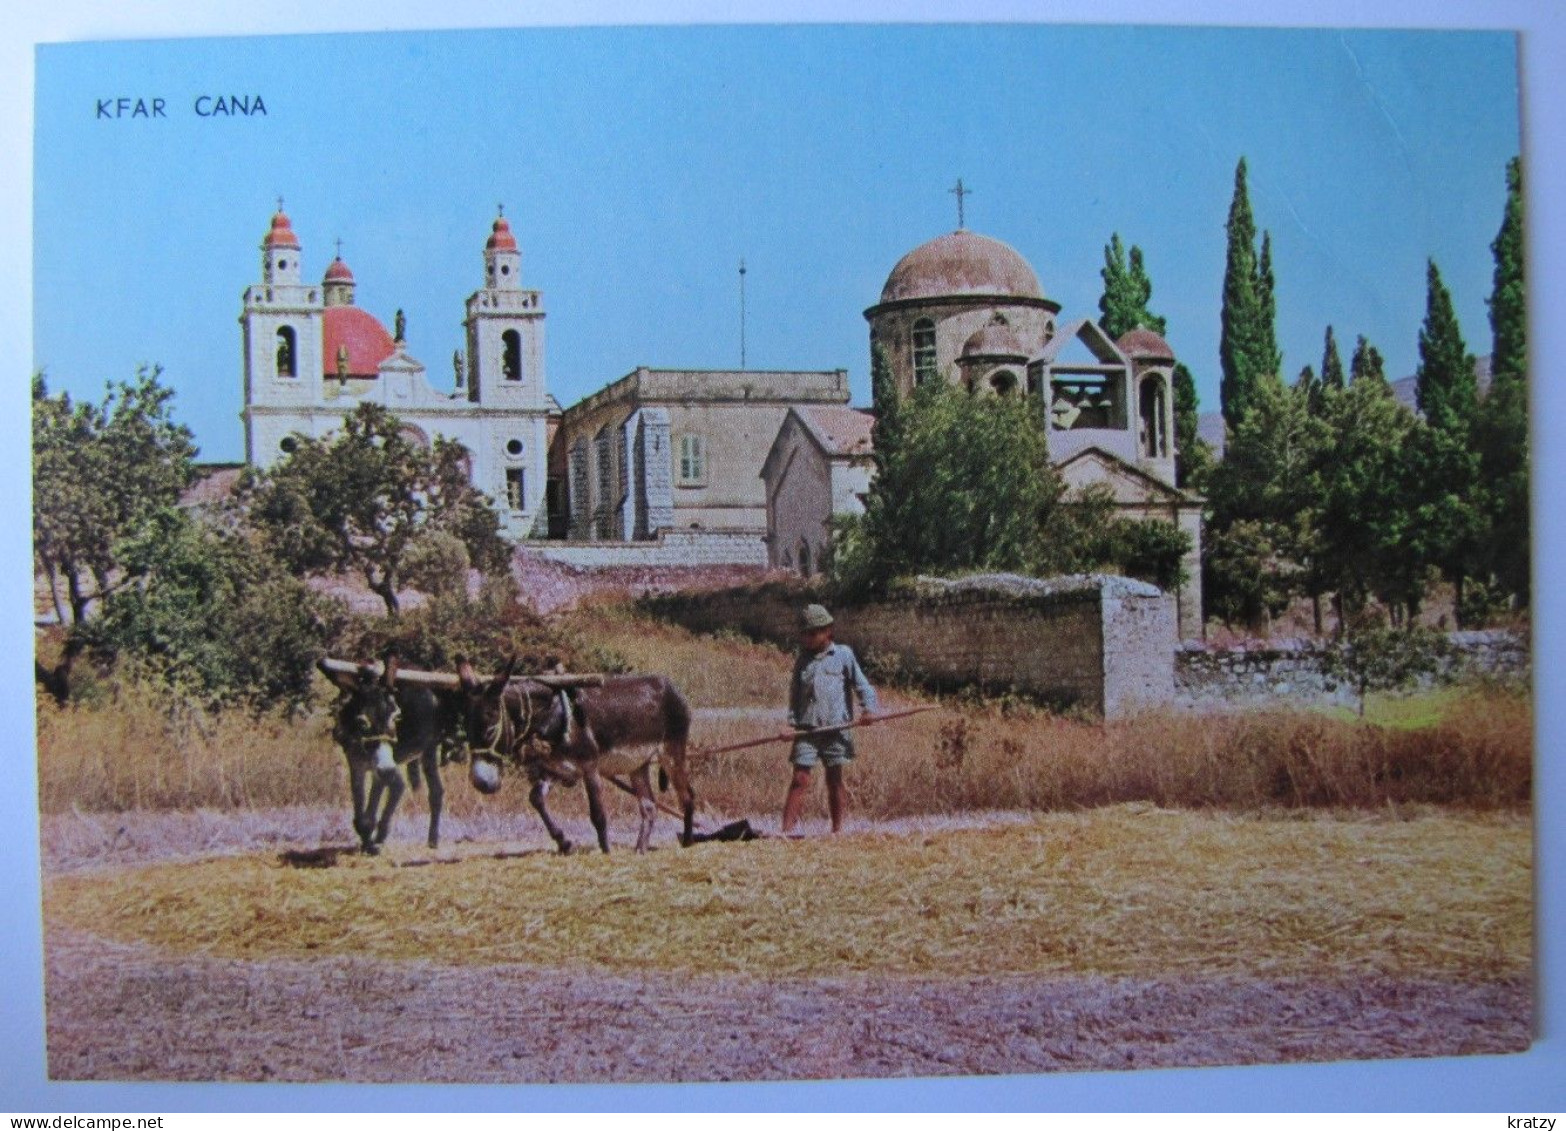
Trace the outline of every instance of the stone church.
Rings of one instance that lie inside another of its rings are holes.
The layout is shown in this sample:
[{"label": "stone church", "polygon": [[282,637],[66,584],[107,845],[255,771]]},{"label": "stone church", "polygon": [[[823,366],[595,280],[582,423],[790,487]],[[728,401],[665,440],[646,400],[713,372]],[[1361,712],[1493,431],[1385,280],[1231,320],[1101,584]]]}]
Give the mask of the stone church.
[{"label": "stone church", "polygon": [[[866,309],[872,357],[879,353],[904,397],[920,383],[941,379],[977,394],[1034,398],[1044,419],[1050,459],[1069,489],[1106,486],[1123,518],[1171,522],[1190,536],[1193,546],[1183,563],[1189,579],[1176,595],[1181,635],[1201,634],[1201,499],[1176,486],[1173,405],[1174,353],[1161,336],[1140,327],[1113,342],[1093,319],[1060,322],[1060,304],[1046,297],[1031,266],[1011,246],[962,228],[913,248],[893,266],[876,304]],[[869,478],[869,422],[838,415],[829,427],[819,412],[794,413],[770,450],[763,468],[769,502],[769,565],[807,573],[819,567],[830,544],[830,519],[835,515],[861,513]],[[847,483],[864,483],[865,489],[845,489]]]},{"label": "stone church", "polygon": [[1022,256],[1003,242],[961,228],[912,249],[892,268],[877,303],[866,310],[872,354],[879,350],[904,396],[922,381],[945,380],[980,394],[1036,398],[1045,416],[1050,457],[1069,489],[1101,484],[1109,489],[1123,518],[1168,520],[1192,536],[1192,549],[1183,563],[1190,579],[1177,595],[1181,634],[1201,633],[1201,499],[1175,486],[1173,351],[1160,335],[1139,327],[1113,342],[1092,318],[1060,322],[1060,304],[1045,296],[1035,272]]},{"label": "stone church", "polygon": [[454,355],[451,391],[439,391],[429,382],[424,365],[408,353],[399,314],[394,333],[354,302],[355,277],[340,255],[330,263],[319,285],[305,281],[301,243],[279,207],[261,244],[261,281],[244,290],[242,314],[245,449],[247,462],[265,468],[292,450],[295,433],[319,439],[340,427],[343,416],[364,400],[383,404],[400,418],[411,438],[427,444],[436,434],[461,442],[470,452],[472,482],[496,500],[504,532],[514,539],[542,533],[546,518],[547,457],[551,416],[559,410],[547,391],[543,334],[544,312],[540,293],[522,288],[520,250],[505,218],[496,218],[483,249],[481,286],[466,299],[466,352]]},{"label": "stone church", "polygon": [[[560,559],[587,565],[745,564],[815,572],[824,558],[832,515],[859,511],[872,471],[868,416],[850,409],[847,371],[674,370],[639,367],[562,412],[547,390],[542,295],[522,286],[520,249],[503,214],[494,221],[483,248],[481,285],[465,301],[465,350],[454,353],[450,391],[438,390],[408,349],[399,312],[393,332],[354,302],[355,278],[339,253],[316,285],[304,278],[301,244],[280,205],[261,244],[261,279],[242,296],[246,461],[266,467],[291,451],[298,435],[325,437],[358,402],[373,401],[393,410],[417,442],[444,435],[469,449],[472,482],[496,501],[505,533]],[[893,267],[877,303],[866,310],[872,353],[880,351],[903,393],[930,379],[960,384],[978,395],[1035,397],[1046,420],[1051,458],[1069,487],[1106,485],[1124,516],[1173,522],[1192,536],[1189,582],[1177,596],[1183,633],[1200,631],[1200,499],[1175,486],[1172,352],[1162,337],[1141,328],[1112,342],[1093,319],[1059,322],[1060,304],[1046,297],[1031,266],[1007,244],[960,228],[911,250]]]}]

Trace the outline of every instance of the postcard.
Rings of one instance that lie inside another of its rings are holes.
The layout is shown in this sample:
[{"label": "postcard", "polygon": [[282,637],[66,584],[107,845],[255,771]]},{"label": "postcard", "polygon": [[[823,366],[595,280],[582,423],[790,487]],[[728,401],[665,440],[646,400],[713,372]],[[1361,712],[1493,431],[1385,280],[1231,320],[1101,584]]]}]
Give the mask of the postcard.
[{"label": "postcard", "polygon": [[1531,164],[1520,117],[1520,37],[1510,30],[893,23],[494,28],[46,42],[36,50],[31,403],[34,672],[45,1058],[48,1082],[622,1085],[1026,1078],[1036,1090],[1076,1073],[1529,1055],[1539,1030],[1535,662],[1530,420]]}]

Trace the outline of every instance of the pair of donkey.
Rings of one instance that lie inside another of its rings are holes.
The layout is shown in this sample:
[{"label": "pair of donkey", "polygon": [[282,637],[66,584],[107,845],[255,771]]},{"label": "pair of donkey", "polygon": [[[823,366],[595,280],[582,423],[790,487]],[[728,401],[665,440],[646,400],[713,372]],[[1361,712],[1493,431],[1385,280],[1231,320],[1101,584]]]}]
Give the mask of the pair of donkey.
[{"label": "pair of donkey", "polygon": [[552,783],[585,785],[591,818],[602,852],[610,851],[601,789],[604,776],[629,772],[642,819],[635,850],[646,852],[656,814],[650,771],[655,761],[674,787],[683,813],[682,845],[692,842],[694,805],[686,758],[691,715],[688,704],[669,680],[661,676],[610,676],[597,685],[562,687],[514,674],[515,658],[495,678],[485,681],[460,657],[455,689],[398,681],[397,656],[389,653],[380,672],[366,664],[349,673],[321,664],[317,666],[343,693],[336,710],[334,734],[347,759],[354,810],[353,825],[365,853],[376,854],[404,790],[400,769],[406,765],[409,782],[417,788],[420,771],[429,784],[429,846],[437,847],[444,790],[440,775],[439,745],[463,723],[468,737],[471,782],[483,793],[500,789],[500,767],[507,762],[521,765],[531,781],[530,801],[562,854],[572,845],[547,811],[546,798]]}]

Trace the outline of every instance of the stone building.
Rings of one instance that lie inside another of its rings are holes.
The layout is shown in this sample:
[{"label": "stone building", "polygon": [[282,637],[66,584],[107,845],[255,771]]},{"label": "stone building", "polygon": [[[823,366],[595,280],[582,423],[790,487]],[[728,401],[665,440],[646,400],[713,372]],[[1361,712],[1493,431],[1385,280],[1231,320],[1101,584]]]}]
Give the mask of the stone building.
[{"label": "stone building", "polygon": [[643,366],[564,411],[553,444],[553,466],[563,478],[561,526],[570,541],[646,541],[664,530],[740,532],[753,536],[757,565],[766,561],[762,539],[767,530],[767,496],[761,476],[762,463],[792,407],[845,406],[849,397],[847,371],[717,371],[648,369]]},{"label": "stone building", "polygon": [[869,413],[846,407],[809,406],[790,409],[763,463],[760,473],[766,490],[768,564],[771,568],[794,570],[807,577],[821,571],[830,545],[830,516],[862,514],[873,471],[872,442],[873,417]]},{"label": "stone building", "polygon": [[1060,304],[1046,297],[1032,268],[1014,249],[999,241],[961,229],[915,247],[892,268],[878,302],[866,310],[873,358],[879,353],[903,396],[923,381],[943,380],[982,394],[1036,398],[1045,420],[1050,456],[1069,486],[1107,485],[1125,518],[1169,520],[1191,535],[1193,547],[1184,564],[1190,579],[1177,595],[1181,633],[1194,636],[1201,631],[1201,499],[1177,487],[1175,477],[1173,351],[1160,336],[1141,327],[1113,342],[1091,318],[1059,323]]},{"label": "stone building", "polygon": [[278,210],[261,245],[261,281],[244,290],[242,314],[245,446],[247,462],[265,468],[293,449],[299,435],[320,439],[341,426],[342,417],[364,401],[385,405],[402,420],[410,437],[427,445],[437,434],[463,443],[470,453],[472,483],[496,500],[503,530],[512,538],[526,537],[543,526],[551,402],[547,391],[543,342],[544,313],[540,293],[521,286],[521,253],[504,217],[496,219],[483,250],[483,284],[466,300],[466,352],[453,355],[453,390],[444,393],[430,385],[424,365],[409,354],[399,311],[395,333],[354,302],[355,278],[339,254],[317,285],[305,281],[301,245],[287,216]]}]

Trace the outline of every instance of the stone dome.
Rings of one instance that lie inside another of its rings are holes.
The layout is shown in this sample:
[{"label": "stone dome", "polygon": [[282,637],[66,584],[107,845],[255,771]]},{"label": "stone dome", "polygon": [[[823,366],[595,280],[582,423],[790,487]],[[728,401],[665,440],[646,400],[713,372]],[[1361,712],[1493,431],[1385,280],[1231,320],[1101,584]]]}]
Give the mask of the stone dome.
[{"label": "stone dome", "polygon": [[1026,352],[1006,321],[997,318],[969,337],[961,350],[961,357],[998,357],[1026,359]]},{"label": "stone dome", "polygon": [[1172,361],[1176,358],[1174,352],[1162,336],[1149,329],[1140,326],[1124,334],[1116,343],[1119,349],[1132,359]]},{"label": "stone dome", "polygon": [[1043,295],[1036,274],[1020,254],[1000,241],[965,230],[958,230],[922,244],[904,256],[891,271],[881,294],[881,303],[955,295],[981,295],[1042,299]]}]

